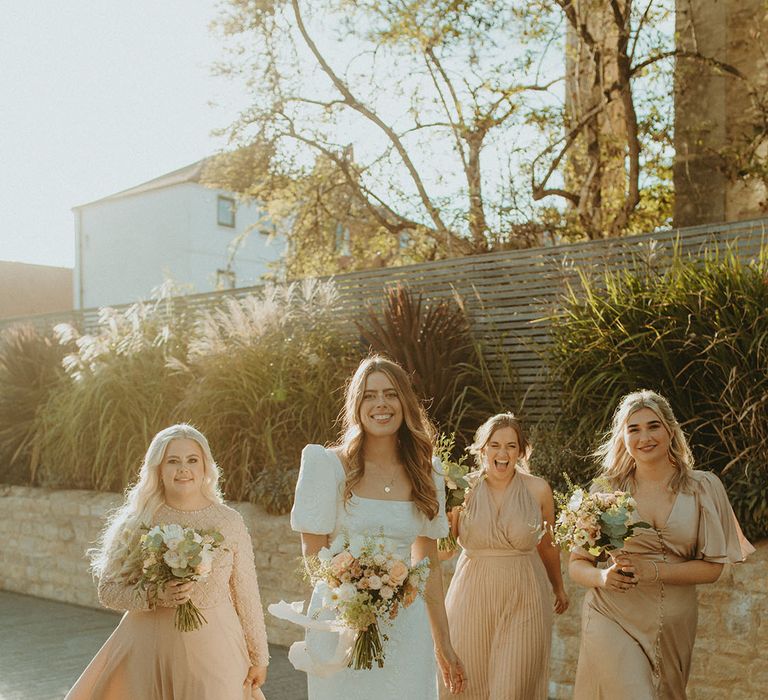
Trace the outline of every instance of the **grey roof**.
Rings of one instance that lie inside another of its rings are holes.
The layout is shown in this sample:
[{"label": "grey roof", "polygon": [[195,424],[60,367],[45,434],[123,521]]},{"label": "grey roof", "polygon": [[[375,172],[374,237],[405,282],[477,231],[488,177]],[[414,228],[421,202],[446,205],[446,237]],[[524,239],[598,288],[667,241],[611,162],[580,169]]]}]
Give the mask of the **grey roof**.
[{"label": "grey roof", "polygon": [[206,158],[194,163],[117,193],[83,204],[73,207],[73,209],[79,209],[94,204],[138,194],[167,187],[190,182],[200,182],[204,165],[210,160]]}]

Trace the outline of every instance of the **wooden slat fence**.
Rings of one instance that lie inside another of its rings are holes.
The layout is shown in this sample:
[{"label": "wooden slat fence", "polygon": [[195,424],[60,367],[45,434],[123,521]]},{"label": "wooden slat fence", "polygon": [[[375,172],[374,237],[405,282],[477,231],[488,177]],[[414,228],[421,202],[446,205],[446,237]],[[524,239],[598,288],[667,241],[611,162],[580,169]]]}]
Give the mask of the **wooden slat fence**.
[{"label": "wooden slat fence", "polygon": [[[514,367],[518,375],[521,390],[526,396],[524,411],[528,418],[538,418],[557,408],[557,394],[548,383],[542,355],[549,341],[550,318],[557,307],[558,299],[568,284],[577,284],[579,272],[595,273],[647,265],[663,269],[677,246],[685,256],[702,256],[706,250],[732,250],[743,259],[754,258],[768,241],[768,218],[735,223],[676,229],[624,238],[566,244],[553,247],[506,251],[400,267],[375,269],[333,276],[340,298],[340,326],[351,329],[369,306],[379,307],[386,290],[402,282],[432,301],[459,294],[468,309],[475,334],[490,340]],[[97,326],[98,308],[66,314],[53,314],[1,321],[0,328],[20,321],[48,327],[62,321],[73,322],[87,332]],[[177,298],[177,305],[190,312],[215,309],[226,297],[240,298],[260,292],[261,286]],[[497,372],[501,361],[498,354],[490,363]]]}]

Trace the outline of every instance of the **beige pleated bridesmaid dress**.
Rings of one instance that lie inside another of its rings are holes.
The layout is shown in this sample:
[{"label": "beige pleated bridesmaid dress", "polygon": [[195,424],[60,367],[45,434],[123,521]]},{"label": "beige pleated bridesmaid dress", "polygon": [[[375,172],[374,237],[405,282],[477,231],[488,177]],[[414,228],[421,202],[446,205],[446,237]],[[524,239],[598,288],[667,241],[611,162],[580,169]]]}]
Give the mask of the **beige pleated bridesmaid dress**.
[{"label": "beige pleated bridesmaid dress", "polygon": [[480,482],[470,494],[459,521],[459,542],[463,549],[445,600],[452,643],[466,670],[469,688],[456,697],[440,686],[440,699],[457,698],[464,700],[546,700],[552,624],[552,599],[546,572],[536,548],[542,534],[542,519],[540,507],[524,483],[530,476],[517,470],[497,506],[485,481]]},{"label": "beige pleated bridesmaid dress", "polygon": [[199,511],[180,511],[163,504],[158,510],[151,524],[177,524],[202,530],[218,530],[224,537],[224,544],[215,553],[212,572],[206,579],[196,582],[191,598],[208,621],[200,629],[186,632],[177,630],[174,625],[175,608],[150,608],[145,598],[137,598],[130,584],[116,580],[107,571],[99,583],[99,599],[107,607],[126,612],[118,626],[77,681],[65,700],[251,700],[251,691],[242,687],[250,665],[266,665],[269,658],[265,627],[250,538],[242,518],[236,511],[222,504],[213,504]]},{"label": "beige pleated bridesmaid dress", "polygon": [[[595,588],[587,591],[583,604],[580,648],[573,700],[685,700],[697,624],[697,598],[695,585],[676,585],[642,581],[627,593]],[[740,562],[755,550],[742,535],[722,484],[713,473],[694,470],[691,475],[693,483],[690,493],[679,492],[666,522],[660,529],[640,529],[625,547],[627,552],[660,562],[675,564],[695,559],[725,564]]]}]

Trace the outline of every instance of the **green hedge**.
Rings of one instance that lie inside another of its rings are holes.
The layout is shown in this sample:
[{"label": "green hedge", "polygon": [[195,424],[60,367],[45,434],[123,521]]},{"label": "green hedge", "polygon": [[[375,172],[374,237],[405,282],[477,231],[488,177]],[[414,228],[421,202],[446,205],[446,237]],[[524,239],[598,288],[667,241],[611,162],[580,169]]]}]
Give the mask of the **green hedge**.
[{"label": "green hedge", "polygon": [[691,442],[698,467],[714,471],[723,479],[742,525],[753,538],[768,535],[768,463],[764,454],[768,443],[768,248],[755,259],[747,262],[732,253],[705,252],[698,258],[683,257],[676,252],[669,268],[661,272],[638,265],[639,271],[622,271],[595,278],[583,275],[579,286],[572,288],[563,300],[563,310],[553,321],[553,343],[549,358],[556,379],[562,387],[563,413],[556,430],[575,458],[571,476],[587,479],[594,467],[585,456],[595,445],[597,435],[609,427],[611,415],[622,395],[639,388],[655,389],[669,399]]}]

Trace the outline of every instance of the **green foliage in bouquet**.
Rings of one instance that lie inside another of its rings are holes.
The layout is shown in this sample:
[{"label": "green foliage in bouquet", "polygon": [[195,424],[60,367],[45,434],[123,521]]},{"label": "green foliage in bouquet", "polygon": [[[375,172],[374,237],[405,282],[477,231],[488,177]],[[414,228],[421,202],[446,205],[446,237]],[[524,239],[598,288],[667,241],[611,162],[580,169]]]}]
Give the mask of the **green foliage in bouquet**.
[{"label": "green foliage in bouquet", "polygon": [[[134,590],[139,597],[149,596],[150,601],[157,602],[157,592],[173,581],[197,581],[205,578],[211,573],[214,551],[225,543],[223,535],[216,530],[204,530],[200,531],[174,524],[143,527],[137,552],[132,553],[131,559],[140,563],[140,571]],[[176,607],[174,617],[175,627],[182,631],[194,631],[207,622],[204,615],[190,599]]]},{"label": "green foliage in bouquet", "polygon": [[59,344],[51,331],[43,332],[32,326],[17,326],[5,330],[0,337],[0,482],[17,484],[32,484],[36,482],[40,456],[41,412],[51,393],[65,378],[62,360],[69,349]]},{"label": "green foliage in bouquet", "polygon": [[735,510],[748,536],[757,537],[768,535],[768,464],[764,455],[768,437],[768,248],[764,247],[756,258],[747,262],[731,252],[706,251],[696,259],[675,252],[670,266],[661,272],[650,265],[610,273],[595,279],[582,274],[580,286],[572,288],[562,300],[562,311],[553,321],[550,361],[555,377],[562,387],[563,430],[571,433],[576,444],[593,447],[596,433],[606,430],[621,395],[640,388],[654,389],[668,398],[689,437],[699,467],[717,472],[727,487]]},{"label": "green foliage in bouquet", "polygon": [[626,542],[634,536],[636,528],[650,528],[650,524],[637,519],[635,501],[627,492],[610,490],[608,484],[601,484],[597,479],[596,484],[605,490],[590,492],[572,483],[567,475],[564,475],[568,488],[567,492],[554,491],[554,498],[558,511],[554,528],[554,542],[566,551],[581,547],[596,556],[623,548]]},{"label": "green foliage in bouquet", "polygon": [[219,310],[204,314],[197,322],[186,367],[190,381],[178,411],[180,417],[193,423],[206,434],[226,479],[224,486],[227,498],[259,502],[271,513],[286,513],[291,507],[301,450],[306,443],[326,443],[335,437],[334,425],[343,401],[343,384],[360,359],[352,339],[338,328],[338,296],[332,282],[309,282],[267,287],[262,294],[239,299],[227,298]]},{"label": "green foliage in bouquet", "polygon": [[[454,460],[455,446],[455,435],[440,433],[435,440],[434,453],[439,459],[443,470],[445,482],[445,510],[448,514],[452,509],[463,505],[465,499],[466,491],[470,485],[466,477],[469,471],[469,467],[466,463],[467,457],[466,453],[462,454],[458,460]],[[458,545],[456,539],[452,532],[446,537],[438,539],[438,549],[442,551],[453,551]]]}]

